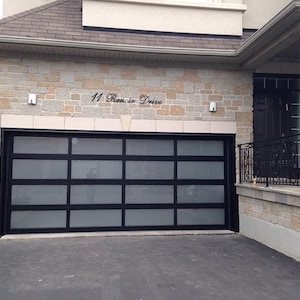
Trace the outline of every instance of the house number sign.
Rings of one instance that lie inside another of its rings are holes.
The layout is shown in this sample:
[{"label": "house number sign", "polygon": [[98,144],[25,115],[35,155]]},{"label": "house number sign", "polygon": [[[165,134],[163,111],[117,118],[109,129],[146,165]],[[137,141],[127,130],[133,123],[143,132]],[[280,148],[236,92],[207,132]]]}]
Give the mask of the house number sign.
[{"label": "house number sign", "polygon": [[150,98],[150,96],[148,95],[141,95],[137,98],[133,98],[129,97],[125,98],[121,97],[118,97],[116,93],[109,93],[105,95],[104,94],[103,92],[97,92],[91,96],[91,101],[96,101],[98,102],[102,100],[105,102],[112,103],[136,103],[144,105],[151,104],[162,104],[162,101]]}]

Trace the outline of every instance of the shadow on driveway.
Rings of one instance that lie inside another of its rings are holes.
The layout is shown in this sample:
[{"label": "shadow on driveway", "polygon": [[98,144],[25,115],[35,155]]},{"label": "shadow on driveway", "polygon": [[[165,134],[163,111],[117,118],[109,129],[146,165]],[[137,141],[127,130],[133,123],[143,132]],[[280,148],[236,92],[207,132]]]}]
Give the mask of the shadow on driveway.
[{"label": "shadow on driveway", "polygon": [[300,298],[300,263],[276,252],[254,241],[236,234],[230,235],[205,235],[104,237],[10,240],[0,239],[0,300],[133,300],[281,300],[295,300]]}]

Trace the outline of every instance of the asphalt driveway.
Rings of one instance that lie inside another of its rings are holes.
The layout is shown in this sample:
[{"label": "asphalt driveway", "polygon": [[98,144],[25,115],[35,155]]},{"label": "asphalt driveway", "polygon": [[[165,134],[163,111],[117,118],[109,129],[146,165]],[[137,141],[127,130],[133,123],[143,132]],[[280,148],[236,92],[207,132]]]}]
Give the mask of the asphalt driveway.
[{"label": "asphalt driveway", "polygon": [[295,300],[300,298],[300,263],[276,252],[254,241],[236,234],[230,235],[196,235],[160,236],[93,237],[16,240],[0,239],[0,300],[68,300],[175,300],[270,300]]}]

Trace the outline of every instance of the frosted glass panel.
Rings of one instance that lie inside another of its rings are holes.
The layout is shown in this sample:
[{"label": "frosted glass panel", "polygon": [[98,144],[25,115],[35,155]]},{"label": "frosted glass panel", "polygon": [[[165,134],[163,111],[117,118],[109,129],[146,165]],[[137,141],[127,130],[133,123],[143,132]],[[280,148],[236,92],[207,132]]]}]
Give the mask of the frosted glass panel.
[{"label": "frosted glass panel", "polygon": [[14,153],[20,153],[43,154],[68,154],[68,138],[43,137],[39,137],[19,136],[15,136],[14,139]]},{"label": "frosted glass panel", "polygon": [[174,217],[173,210],[171,209],[137,209],[133,210],[126,210],[125,215],[125,225],[128,226],[161,226],[174,225]]},{"label": "frosted glass panel", "polygon": [[196,161],[180,161],[182,162],[178,162],[178,179],[224,179],[224,163],[222,162]]},{"label": "frosted glass panel", "polygon": [[129,161],[127,162],[126,163],[126,179],[174,179],[174,163],[172,162],[156,161]]},{"label": "frosted glass panel", "polygon": [[177,187],[177,202],[180,203],[224,203],[224,186],[220,185],[183,185]]},{"label": "frosted glass panel", "polygon": [[67,161],[63,160],[43,160],[21,159],[14,159],[13,162],[12,178],[15,179],[67,179]]},{"label": "frosted glass panel", "polygon": [[75,154],[99,155],[121,155],[122,153],[122,140],[120,139],[103,139],[79,138],[72,138],[72,153]]},{"label": "frosted glass panel", "polygon": [[12,190],[11,201],[13,205],[52,205],[67,204],[67,186],[61,185],[13,185]]},{"label": "frosted glass panel", "polygon": [[178,209],[177,214],[177,219],[178,225],[224,225],[225,223],[225,216],[224,209]]},{"label": "frosted glass panel", "polygon": [[78,178],[85,179],[122,179],[122,161],[95,160],[73,160],[72,163],[72,169],[71,174],[74,179]]},{"label": "frosted glass panel", "polygon": [[71,204],[117,204],[122,203],[122,185],[75,185],[71,187]]},{"label": "frosted glass panel", "polygon": [[122,214],[121,210],[74,210],[70,212],[70,227],[108,227],[121,226],[122,224]]},{"label": "frosted glass panel", "polygon": [[174,154],[174,142],[171,140],[144,140],[128,139],[126,142],[126,154],[129,155],[136,155],[157,156],[173,156]]},{"label": "frosted glass panel", "polygon": [[22,228],[20,229],[33,228],[66,228],[66,211],[51,211],[13,211],[11,215],[11,228],[15,229]]},{"label": "frosted glass panel", "polygon": [[174,191],[173,186],[153,185],[127,185],[126,187],[126,191],[125,202],[128,203],[174,203]]},{"label": "frosted glass panel", "polygon": [[178,155],[187,156],[223,156],[224,154],[223,145],[223,141],[203,141],[183,140],[179,140],[177,144],[177,151]]}]

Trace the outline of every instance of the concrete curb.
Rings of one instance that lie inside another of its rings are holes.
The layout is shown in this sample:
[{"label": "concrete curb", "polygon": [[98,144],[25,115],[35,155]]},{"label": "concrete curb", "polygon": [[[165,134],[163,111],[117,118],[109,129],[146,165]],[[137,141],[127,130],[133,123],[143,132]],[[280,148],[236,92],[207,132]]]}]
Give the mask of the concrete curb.
[{"label": "concrete curb", "polygon": [[10,234],[2,236],[0,240],[11,240],[34,239],[41,239],[62,238],[66,238],[99,237],[110,237],[143,236],[167,236],[190,235],[228,235],[235,234],[235,232],[228,230],[174,230],[170,231],[125,231],[115,232],[117,231],[111,232],[87,232],[65,233],[54,233],[32,234],[13,234],[15,235]]}]

